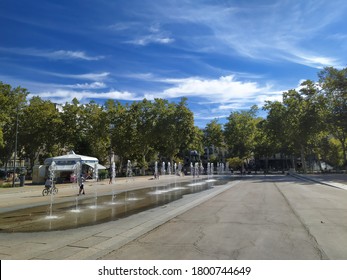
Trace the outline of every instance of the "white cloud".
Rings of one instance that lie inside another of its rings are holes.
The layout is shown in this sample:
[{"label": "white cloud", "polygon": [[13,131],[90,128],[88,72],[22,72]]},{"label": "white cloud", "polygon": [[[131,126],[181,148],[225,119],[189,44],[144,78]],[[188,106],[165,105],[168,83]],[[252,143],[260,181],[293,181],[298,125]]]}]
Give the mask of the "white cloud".
[{"label": "white cloud", "polygon": [[124,77],[131,78],[139,80],[147,81],[151,81],[156,80],[156,78],[154,74],[152,73],[131,73],[133,74],[129,74],[121,75]]},{"label": "white cloud", "polygon": [[59,103],[71,102],[75,98],[81,101],[100,99],[128,100],[133,101],[142,100],[142,97],[138,97],[136,94],[126,91],[122,91],[112,90],[105,92],[81,91],[61,89],[49,91],[44,91],[29,95],[29,99],[33,96],[39,96],[44,99],[48,99],[54,102]]},{"label": "white cloud", "polygon": [[[128,25],[120,24],[119,22],[113,30],[120,31],[127,31],[128,33],[127,35],[131,34],[132,39],[125,41],[127,43],[136,45],[141,46],[146,46],[150,44],[170,44],[176,40],[170,36],[167,31],[162,31],[160,24],[156,23],[152,24],[148,27],[141,24],[137,24],[133,23]],[[123,26],[127,28],[122,29]]]},{"label": "white cloud", "polygon": [[339,68],[342,66],[339,66],[339,62],[336,58],[325,56],[327,57],[311,54],[307,52],[299,51],[294,48],[293,48],[290,53],[281,55],[284,59],[300,64],[319,69],[321,69],[327,66],[333,66]]},{"label": "white cloud", "polygon": [[335,51],[331,52],[331,44],[327,41],[323,44],[325,33],[329,27],[343,17],[347,8],[346,2],[342,1],[335,2],[309,0],[300,2],[285,1],[261,2],[247,2],[247,4],[224,1],[223,4],[211,3],[195,5],[190,1],[186,1],[178,5],[174,3],[155,7],[154,12],[166,23],[179,23],[183,30],[185,24],[189,35],[189,26],[195,25],[207,30],[203,36],[187,36],[179,38],[190,44],[191,48],[204,52],[219,52],[223,54],[230,53],[231,55],[238,54],[253,59],[269,61],[287,61],[316,68],[327,66],[336,66],[341,56]]},{"label": "white cloud", "polygon": [[249,104],[248,104],[241,102],[236,102],[236,101],[231,103],[219,105],[216,109],[212,110],[215,112],[219,112],[219,113],[224,111],[225,112],[229,112],[233,111],[249,109],[250,108]]},{"label": "white cloud", "polygon": [[136,94],[126,91],[122,91],[112,90],[107,92],[101,93],[95,93],[87,94],[89,99],[98,98],[108,99],[125,100],[130,100],[135,101],[142,100],[142,97],[138,97]]},{"label": "white cloud", "polygon": [[46,72],[44,73],[59,77],[75,79],[87,80],[91,80],[98,81],[106,79],[110,74],[109,72],[95,73],[76,74],[66,74],[50,72]]},{"label": "white cloud", "polygon": [[183,79],[163,79],[159,81],[172,85],[161,92],[153,95],[165,98],[170,98],[187,97],[190,102],[196,102],[199,104],[198,109],[193,109],[195,119],[203,122],[207,120],[218,119],[224,119],[229,116],[231,111],[244,110],[249,110],[251,106],[256,105],[260,108],[264,105],[265,101],[281,101],[283,91],[273,89],[273,85],[267,84],[263,86],[256,82],[237,80],[234,75],[220,77],[215,79],[206,79],[198,77],[191,77]]},{"label": "white cloud", "polygon": [[204,98],[217,103],[229,102],[232,100],[237,98],[248,99],[260,93],[267,92],[270,88],[270,86],[262,87],[254,82],[245,82],[237,81],[233,75],[220,77],[219,79],[204,79],[195,77],[183,79],[166,79],[165,82],[175,85],[163,91],[164,98],[172,98],[184,96],[191,96]]},{"label": "white cloud", "polygon": [[47,58],[57,60],[69,60],[74,59],[72,60],[78,59],[90,61],[103,59],[105,57],[101,56],[91,56],[82,51],[60,50],[53,51],[43,50],[32,48],[0,48],[0,51],[17,54],[19,55],[34,56]]},{"label": "white cloud", "polygon": [[78,89],[98,89],[105,88],[106,86],[106,84],[102,82],[92,82],[94,83],[90,83],[78,84],[65,86],[68,87]]},{"label": "white cloud", "polygon": [[99,60],[104,58],[104,56],[90,56],[85,53],[86,52],[80,51],[75,51],[57,50],[59,51],[48,52],[44,53],[43,51],[42,56],[43,56],[54,59],[79,59],[92,61],[95,60]]},{"label": "white cloud", "polygon": [[158,35],[149,35],[145,36],[141,36],[133,40],[130,40],[126,42],[135,45],[146,46],[150,44],[156,43],[157,44],[169,44],[174,42],[175,40],[172,38],[162,36]]},{"label": "white cloud", "polygon": [[194,112],[195,121],[196,120],[207,120],[222,119],[226,118],[230,115],[230,111],[229,110],[227,114],[223,114],[220,109],[215,109],[211,110],[199,110],[198,112]]}]

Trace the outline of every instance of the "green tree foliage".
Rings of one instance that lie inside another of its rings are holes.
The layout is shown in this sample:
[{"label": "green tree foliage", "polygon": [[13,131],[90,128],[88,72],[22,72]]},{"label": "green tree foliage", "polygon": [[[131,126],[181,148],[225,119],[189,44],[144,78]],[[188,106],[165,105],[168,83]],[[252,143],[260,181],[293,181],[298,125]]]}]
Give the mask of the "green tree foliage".
[{"label": "green tree foliage", "polygon": [[[27,90],[21,87],[13,88],[10,85],[0,82],[0,160],[3,165],[7,166],[7,164],[15,150],[15,136],[16,130],[17,116],[19,118],[26,103],[26,98],[28,94]],[[18,147],[18,151],[22,151],[20,147]]]},{"label": "green tree foliage", "polygon": [[201,156],[204,152],[204,147],[203,142],[204,134],[203,130],[196,126],[195,125],[192,138],[189,143],[188,146],[187,150],[189,151],[194,150],[198,152]]},{"label": "green tree foliage", "polygon": [[225,148],[225,144],[223,130],[222,124],[218,123],[218,120],[215,119],[213,120],[207,124],[204,130],[204,136],[203,141],[204,145],[207,147],[208,157],[208,161],[209,159],[210,149],[212,148],[218,152]]},{"label": "green tree foliage", "polygon": [[266,163],[265,166],[266,172],[268,169],[268,158],[272,155],[276,154],[279,150],[280,142],[275,138],[271,132],[271,128],[270,124],[271,123],[266,120],[262,120],[258,122],[256,126],[256,130],[254,140],[255,140],[254,155],[255,158],[265,158]]},{"label": "green tree foliage", "polygon": [[50,101],[45,101],[38,97],[33,97],[29,102],[28,106],[24,107],[19,122],[19,130],[18,141],[21,147],[23,156],[29,158],[32,168],[35,161],[38,160],[40,155],[48,157],[54,153],[54,144],[55,146],[57,135],[61,133],[56,129],[61,126],[61,121],[59,113],[54,104]]},{"label": "green tree foliage", "polygon": [[283,93],[283,102],[267,102],[263,108],[268,111],[268,115],[263,127],[270,143],[276,152],[284,154],[289,154],[302,159],[303,172],[307,171],[305,156],[309,153],[315,155],[317,159],[320,159],[320,146],[322,141],[327,135],[325,121],[326,110],[324,98],[316,84],[312,81],[308,80],[302,83],[299,91],[295,90],[290,90]]},{"label": "green tree foliage", "polygon": [[175,157],[180,156],[180,153],[189,147],[197,133],[195,129],[193,115],[186,105],[186,100],[182,99],[179,103],[171,103],[163,99],[156,99],[152,102],[145,99],[142,101],[134,102],[130,105],[122,105],[121,103],[110,100],[106,102],[107,123],[112,125],[113,129],[110,130],[110,146],[115,153],[119,156],[120,162],[120,166],[123,166],[128,159],[136,161],[140,168],[146,169],[152,161],[162,159],[168,160],[172,161]]},{"label": "green tree foliage", "polygon": [[308,149],[313,150],[317,147],[317,143],[319,138],[319,133],[324,129],[322,115],[323,106],[322,108],[321,96],[315,84],[312,81],[308,80],[301,84],[299,92],[295,90],[290,90],[283,94],[283,103],[287,111],[286,118],[287,124],[286,135],[293,146],[295,152],[301,156],[303,171],[307,173],[306,160]]},{"label": "green tree foliage", "polygon": [[343,152],[340,141],[335,138],[331,137],[324,137],[326,138],[322,138],[321,143],[319,147],[319,152],[322,158],[327,163],[333,166],[343,166],[344,163]]},{"label": "green tree foliage", "polygon": [[339,140],[342,148],[344,163],[347,167],[347,68],[342,69],[338,70],[332,67],[328,67],[323,70],[318,74],[319,78],[319,83],[322,89],[324,95],[324,99],[326,108],[325,119],[329,131],[335,138]]},{"label": "green tree foliage", "polygon": [[155,153],[153,142],[153,126],[155,118],[155,114],[154,107],[153,103],[145,99],[143,101],[134,103],[130,107],[129,112],[132,117],[132,125],[130,129],[132,129],[135,136],[134,139],[132,153],[131,158],[136,160],[140,168],[142,168],[143,172],[148,169],[150,161],[154,159]]},{"label": "green tree foliage", "polygon": [[103,106],[100,106],[93,101],[92,101],[81,108],[82,112],[82,127],[80,130],[82,134],[80,137],[80,145],[84,142],[84,150],[82,146],[78,148],[81,152],[82,154],[86,154],[92,156],[97,157],[102,164],[108,162],[109,146],[109,126],[107,120],[107,114]]},{"label": "green tree foliage", "polygon": [[195,131],[193,113],[188,108],[186,104],[187,99],[183,98],[179,103],[170,103],[166,100],[160,99],[156,99],[154,103],[156,114],[154,129],[155,141],[155,146],[161,157],[165,158],[168,160],[172,161],[175,156],[181,151],[187,150],[191,145],[192,139],[193,141]]},{"label": "green tree foliage", "polygon": [[83,107],[75,97],[70,104],[66,102],[61,111],[60,116],[62,121],[60,129],[61,133],[58,136],[58,142],[62,151],[65,149],[65,151],[73,150],[77,153],[83,154],[85,152],[87,143],[84,142],[85,127],[83,127],[83,114],[82,116]]},{"label": "green tree foliage", "polygon": [[[268,142],[272,148],[272,153],[282,152],[288,154],[292,154],[293,150],[293,145],[288,139],[286,131],[290,129],[288,125],[287,113],[287,109],[285,105],[281,102],[277,101],[271,102],[272,101],[267,101],[262,109],[268,111],[268,114],[266,120],[260,124],[260,128],[261,132],[266,139],[261,141],[268,141]],[[266,151],[260,153],[266,156],[272,154],[267,148]]]},{"label": "green tree foliage", "polygon": [[[169,155],[170,161],[181,151],[189,149],[190,147],[196,150],[200,150],[201,146],[201,142],[199,141],[201,134],[200,130],[196,130],[194,123],[194,115],[189,109],[187,105],[187,98],[182,98],[180,102],[175,104],[174,113],[171,119],[172,123],[175,124],[175,129],[171,135],[174,137],[171,142],[171,146],[176,146],[176,150],[172,150],[171,155]],[[194,143],[195,147],[192,147],[192,143]]]},{"label": "green tree foliage", "polygon": [[236,112],[232,112],[228,118],[228,122],[225,124],[224,129],[225,141],[229,148],[230,155],[233,157],[237,157],[242,159],[246,159],[251,157],[254,151],[255,146],[256,124],[260,121],[256,117],[257,107],[253,106],[250,110],[246,111]]},{"label": "green tree foliage", "polygon": [[242,167],[244,161],[238,157],[231,157],[233,158],[228,158],[227,161],[229,164],[230,168],[232,168],[234,170],[240,170]]},{"label": "green tree foliage", "polygon": [[124,160],[130,159],[132,154],[132,143],[133,133],[131,129],[131,121],[128,116],[129,115],[126,107],[119,102],[115,102],[114,100],[107,100],[105,107],[107,115],[107,121],[108,129],[110,136],[110,148],[119,158],[120,162],[118,166],[119,170],[117,171],[120,172],[122,168],[123,159]]}]

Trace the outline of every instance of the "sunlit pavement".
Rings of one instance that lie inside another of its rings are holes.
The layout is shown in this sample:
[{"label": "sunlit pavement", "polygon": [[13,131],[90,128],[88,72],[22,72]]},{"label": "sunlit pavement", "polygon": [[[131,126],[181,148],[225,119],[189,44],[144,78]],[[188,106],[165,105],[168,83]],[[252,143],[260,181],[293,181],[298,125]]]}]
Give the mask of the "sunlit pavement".
[{"label": "sunlit pavement", "polygon": [[[200,193],[185,196],[183,199],[112,222],[70,230],[34,233],[0,233],[0,259],[182,259],[347,259],[347,233],[347,194],[345,190],[309,181],[303,181],[291,176],[248,176],[235,178],[226,185],[216,187]],[[27,186],[20,188],[0,190],[0,202],[2,211],[44,203],[47,198],[41,196],[42,186]],[[154,183],[149,177],[137,178],[131,181],[117,182],[114,187],[105,182],[98,183],[99,193],[108,193],[115,189],[133,189]],[[74,185],[58,186],[59,192],[56,199],[64,200],[76,196],[78,188]],[[91,182],[86,184],[87,196],[94,186]],[[163,177],[159,180],[170,182],[173,179]],[[188,176],[178,180],[192,180]]]}]

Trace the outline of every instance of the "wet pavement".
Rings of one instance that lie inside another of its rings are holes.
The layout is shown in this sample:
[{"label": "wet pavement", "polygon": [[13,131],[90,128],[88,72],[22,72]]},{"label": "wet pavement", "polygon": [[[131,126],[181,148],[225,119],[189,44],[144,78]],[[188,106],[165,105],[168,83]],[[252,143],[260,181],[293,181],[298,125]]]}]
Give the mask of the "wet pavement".
[{"label": "wet pavement", "polygon": [[39,205],[0,213],[0,232],[32,232],[62,230],[77,228],[84,226],[89,226],[116,220],[150,209],[158,207],[179,199],[186,195],[204,191],[221,184],[225,184],[227,181],[212,179],[206,179],[200,178],[190,182],[181,182],[181,180],[170,183],[168,181],[166,186],[150,186],[132,190],[113,190],[111,194],[104,193],[100,193],[98,187],[94,186],[94,193],[90,196],[81,195],[67,200],[60,201],[56,199],[57,195],[52,194],[46,197],[46,202]]}]

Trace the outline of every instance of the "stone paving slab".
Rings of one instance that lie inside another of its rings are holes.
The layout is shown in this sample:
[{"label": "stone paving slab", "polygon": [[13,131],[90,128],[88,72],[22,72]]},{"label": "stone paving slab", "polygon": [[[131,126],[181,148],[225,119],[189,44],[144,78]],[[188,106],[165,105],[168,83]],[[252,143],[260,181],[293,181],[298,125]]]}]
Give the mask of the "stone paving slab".
[{"label": "stone paving slab", "polygon": [[307,174],[291,173],[292,176],[298,178],[305,180],[313,181],[314,182],[336,188],[347,190],[347,174],[319,174],[321,175],[315,174]]},{"label": "stone paving slab", "polygon": [[85,248],[70,246],[66,246],[62,247],[53,251],[44,253],[39,255],[32,259],[47,260],[53,260],[51,259],[57,260],[61,260],[66,259],[70,256],[82,251],[86,249]]},{"label": "stone paving slab", "polygon": [[[102,259],[169,259],[262,259],[283,258],[287,255],[294,259],[319,258],[306,232],[288,206],[281,211],[277,211],[277,206],[285,204],[283,197],[273,184],[262,181],[261,186],[256,180],[247,182],[243,182],[208,200],[192,209],[177,216],[166,223],[107,255]],[[278,215],[277,219],[272,219],[274,213]]]}]

